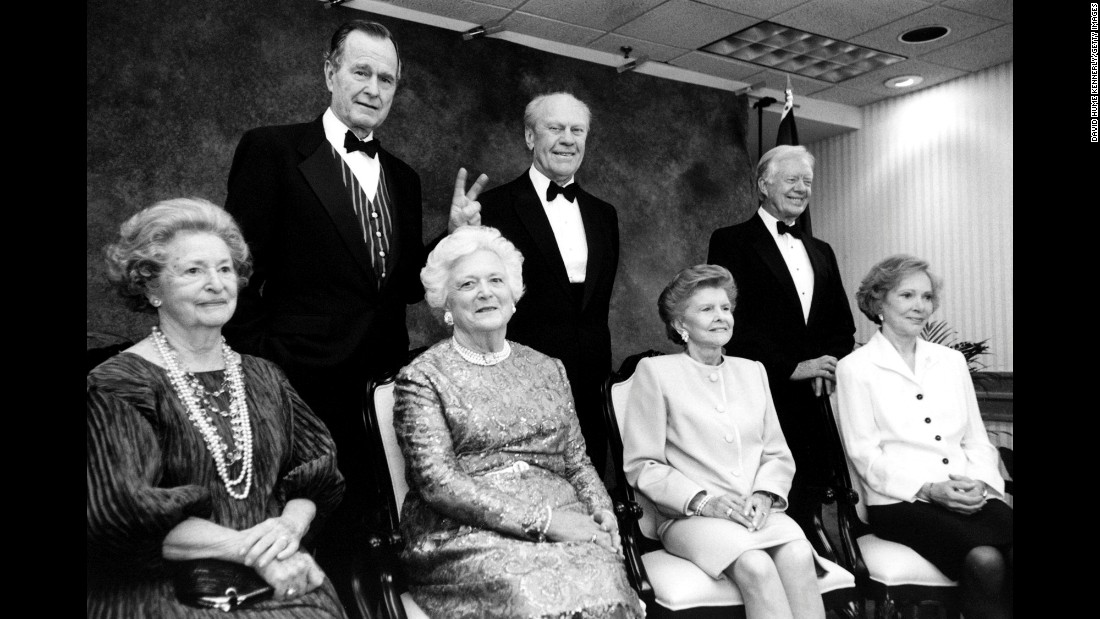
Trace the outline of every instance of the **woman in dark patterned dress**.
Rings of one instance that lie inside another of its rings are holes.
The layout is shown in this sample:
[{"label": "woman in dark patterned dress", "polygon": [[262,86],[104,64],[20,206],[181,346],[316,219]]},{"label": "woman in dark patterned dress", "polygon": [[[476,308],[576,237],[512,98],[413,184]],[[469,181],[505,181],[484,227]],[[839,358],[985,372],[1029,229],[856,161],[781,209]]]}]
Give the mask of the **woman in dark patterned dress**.
[{"label": "woman in dark patterned dress", "polygon": [[87,565],[87,608],[89,617],[217,617],[223,611],[197,606],[186,587],[174,585],[176,576],[194,574],[195,560],[210,560],[231,573],[217,577],[219,587],[236,583],[240,595],[269,584],[273,591],[237,609],[238,616],[281,618],[345,617],[332,585],[304,547],[317,518],[335,508],[343,495],[343,479],[336,467],[333,440],[272,362],[233,352],[221,338],[221,328],[234,312],[239,286],[245,285],[250,272],[249,251],[234,220],[220,207],[198,198],[163,201],[142,211],[121,226],[119,240],[107,248],[108,277],[132,310],[157,314],[160,323],[147,338],[91,370],[87,380]]},{"label": "woman in dark patterned dress", "polygon": [[429,306],[445,311],[443,320],[454,327],[453,337],[436,344],[403,369],[396,380],[394,425],[406,460],[410,489],[402,511],[402,528],[407,543],[403,556],[413,597],[431,617],[507,617],[542,618],[605,617],[640,618],[645,615],[625,573],[617,524],[608,494],[587,456],[562,362],[504,338],[507,324],[523,291],[521,253],[494,228],[467,225],[442,240],[429,257],[421,276]]}]

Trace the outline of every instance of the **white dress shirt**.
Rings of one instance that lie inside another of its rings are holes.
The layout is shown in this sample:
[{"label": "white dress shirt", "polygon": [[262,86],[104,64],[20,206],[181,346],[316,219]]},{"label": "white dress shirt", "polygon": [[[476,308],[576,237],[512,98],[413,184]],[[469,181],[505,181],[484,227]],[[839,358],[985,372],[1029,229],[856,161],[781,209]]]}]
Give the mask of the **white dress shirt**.
[{"label": "white dress shirt", "polygon": [[[345,136],[349,128],[336,117],[330,107],[324,114],[322,120],[326,138],[348,165],[366,194],[369,201],[373,202],[378,188],[380,172],[380,164],[377,157],[371,157],[360,151],[349,153],[344,147]],[[370,141],[374,136],[372,131],[364,141]]]},{"label": "white dress shirt", "polygon": [[[551,180],[532,166],[529,171],[530,178],[542,204],[552,229],[567,272],[570,283],[584,283],[588,256],[586,236],[579,208],[579,197],[571,202],[559,193],[551,203],[546,200],[546,194]],[[570,178],[564,186],[572,184],[575,178]]]},{"label": "white dress shirt", "polygon": [[947,481],[950,474],[963,475],[990,485],[992,497],[1003,498],[1004,481],[999,472],[999,453],[990,441],[979,411],[972,380],[961,352],[917,338],[915,370],[911,370],[891,343],[878,331],[867,343],[839,361],[837,366],[838,424],[845,451],[864,490],[863,495],[867,505],[882,505],[914,500],[923,483]]},{"label": "white dress shirt", "polygon": [[808,316],[812,302],[814,286],[814,276],[811,264],[803,242],[791,234],[779,234],[777,230],[777,224],[779,220],[760,206],[758,213],[776,243],[792,277],[802,306],[804,319],[808,322]]}]

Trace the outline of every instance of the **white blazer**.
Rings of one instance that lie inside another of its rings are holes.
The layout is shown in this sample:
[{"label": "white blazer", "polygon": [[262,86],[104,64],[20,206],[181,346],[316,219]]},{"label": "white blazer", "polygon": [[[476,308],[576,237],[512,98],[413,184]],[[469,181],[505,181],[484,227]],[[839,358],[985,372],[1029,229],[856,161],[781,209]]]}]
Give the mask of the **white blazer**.
[{"label": "white blazer", "polygon": [[980,415],[971,377],[961,352],[917,338],[915,372],[910,370],[898,351],[880,332],[876,332],[868,343],[841,359],[837,366],[838,424],[846,452],[865,490],[867,505],[884,505],[904,501],[913,502],[923,483],[949,480],[949,474],[963,475],[987,483],[998,498],[1003,499],[1004,481],[999,472],[999,454],[990,441]]},{"label": "white blazer", "polygon": [[670,519],[686,516],[689,502],[702,489],[713,495],[733,493],[746,497],[759,490],[772,492],[784,499],[784,505],[775,505],[775,512],[783,509],[795,470],[793,457],[783,435],[771,397],[766,370],[760,362],[727,356],[719,367],[696,362],[685,353],[642,359],[638,364],[624,415],[624,469],[629,483],[651,500],[659,510],[658,528]]}]

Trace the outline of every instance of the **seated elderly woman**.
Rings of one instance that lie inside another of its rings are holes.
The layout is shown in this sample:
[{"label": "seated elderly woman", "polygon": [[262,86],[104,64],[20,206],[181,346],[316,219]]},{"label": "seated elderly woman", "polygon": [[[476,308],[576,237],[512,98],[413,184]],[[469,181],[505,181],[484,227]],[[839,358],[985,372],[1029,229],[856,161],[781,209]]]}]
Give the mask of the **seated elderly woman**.
[{"label": "seated elderly woman", "polygon": [[796,467],[781,429],[771,397],[766,371],[761,363],[722,354],[734,327],[733,312],[737,290],[730,272],[721,266],[702,264],[682,270],[661,292],[657,306],[670,340],[685,347],[685,353],[641,359],[626,406],[623,438],[625,474],[630,484],[656,505],[658,512],[658,533],[666,551],[693,562],[714,579],[730,577],[742,593],[747,617],[824,618],[825,612],[816,579],[815,554],[800,527],[783,512]]},{"label": "seated elderly woman", "polygon": [[507,325],[524,290],[521,253],[493,227],[465,226],[444,238],[430,254],[421,275],[429,306],[442,311],[445,324],[453,325],[453,336],[432,346],[398,374],[395,390],[394,425],[407,466],[410,489],[402,509],[402,529],[407,543],[402,555],[414,599],[433,617],[644,617],[623,567],[618,528],[608,493],[587,456],[562,362],[505,339]]},{"label": "seated elderly woman", "polygon": [[961,352],[923,340],[919,335],[939,302],[940,281],[930,272],[928,263],[912,256],[898,255],[884,259],[871,269],[855,294],[860,310],[880,328],[867,343],[840,361],[837,367],[838,425],[846,452],[863,487],[870,527],[878,537],[909,546],[959,583],[964,616],[968,619],[1011,616],[1013,510],[1003,500],[1004,482],[999,472],[999,454],[990,441],[982,421],[967,364]]},{"label": "seated elderly woman", "polygon": [[334,589],[303,544],[317,517],[334,509],[343,495],[344,481],[336,466],[333,440],[273,363],[232,351],[220,336],[222,327],[234,313],[239,287],[246,285],[251,269],[249,251],[234,220],[223,209],[200,198],[163,201],[138,213],[121,226],[119,240],[107,247],[107,276],[131,310],[155,315],[159,323],[148,337],[92,369],[87,378],[87,613],[89,617],[214,617],[223,612],[208,606],[241,607],[239,614],[255,617],[345,617]]}]

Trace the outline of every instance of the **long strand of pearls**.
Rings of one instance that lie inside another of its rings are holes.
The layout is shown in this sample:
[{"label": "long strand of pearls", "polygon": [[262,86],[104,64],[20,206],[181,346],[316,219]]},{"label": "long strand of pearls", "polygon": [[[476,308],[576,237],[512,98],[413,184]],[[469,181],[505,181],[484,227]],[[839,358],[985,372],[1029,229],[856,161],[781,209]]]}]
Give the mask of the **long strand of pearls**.
[{"label": "long strand of pearls", "polygon": [[[232,350],[222,337],[222,352],[230,395],[229,414],[235,449],[231,452],[201,404],[195,388],[197,377],[181,368],[177,354],[158,327],[154,326],[152,330],[153,341],[168,370],[170,381],[177,395],[186,406],[189,418],[199,431],[213,456],[217,472],[230,496],[239,500],[247,498],[251,488],[253,473],[253,438],[245,395],[240,356]],[[230,480],[229,467],[239,460],[243,461],[240,473],[236,478]],[[244,483],[244,491],[236,491],[233,487]]]}]

